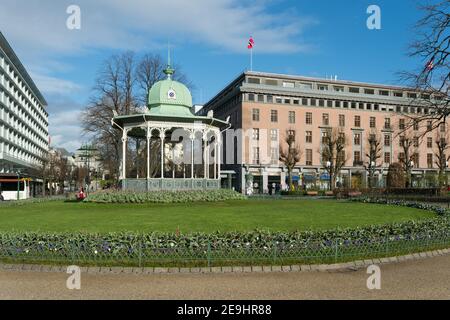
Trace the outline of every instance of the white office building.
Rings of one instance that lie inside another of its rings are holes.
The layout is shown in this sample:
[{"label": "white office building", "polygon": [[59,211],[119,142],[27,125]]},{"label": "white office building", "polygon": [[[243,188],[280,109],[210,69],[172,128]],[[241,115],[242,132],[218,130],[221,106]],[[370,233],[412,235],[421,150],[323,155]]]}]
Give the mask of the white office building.
[{"label": "white office building", "polygon": [[[43,96],[1,32],[0,33],[0,187],[4,198],[16,199],[17,197],[26,198],[38,194],[42,185],[38,169],[43,155],[49,149],[48,114],[45,108],[47,104]],[[14,192],[13,196],[8,194]]]}]

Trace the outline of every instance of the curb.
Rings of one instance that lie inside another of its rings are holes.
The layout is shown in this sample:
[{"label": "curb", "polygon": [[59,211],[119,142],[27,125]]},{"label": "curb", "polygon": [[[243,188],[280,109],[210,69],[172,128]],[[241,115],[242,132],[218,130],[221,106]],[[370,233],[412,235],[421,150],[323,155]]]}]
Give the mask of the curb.
[{"label": "curb", "polygon": [[[215,274],[236,273],[253,273],[308,272],[343,272],[354,271],[375,264],[389,264],[423,259],[440,256],[444,256],[450,254],[450,248],[392,257],[361,260],[343,263],[329,264],[297,265],[269,266],[233,266],[211,267],[193,267],[189,268],[177,267],[103,267],[96,266],[80,268],[82,273],[95,274],[200,274],[211,273]],[[67,266],[38,265],[36,264],[6,264],[0,263],[0,271],[7,271],[34,272],[58,272],[67,273]]]}]

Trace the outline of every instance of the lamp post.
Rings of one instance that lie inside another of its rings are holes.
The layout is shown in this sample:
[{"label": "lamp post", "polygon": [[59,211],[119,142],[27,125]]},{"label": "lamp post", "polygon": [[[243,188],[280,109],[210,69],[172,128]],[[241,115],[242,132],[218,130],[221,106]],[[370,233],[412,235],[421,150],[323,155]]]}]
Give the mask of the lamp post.
[{"label": "lamp post", "polygon": [[328,161],[327,160],[326,165],[328,169],[329,179],[329,188],[331,192],[332,189],[332,185],[331,170],[331,163],[332,162]]},{"label": "lamp post", "polygon": [[17,170],[17,177],[18,175],[17,182],[17,200],[20,200],[20,170]]},{"label": "lamp post", "polygon": [[87,169],[87,175],[85,178],[85,185],[87,186],[86,190],[86,194],[88,194],[89,190],[90,182],[90,160],[93,156],[93,154],[97,149],[92,147],[92,146],[86,144],[77,150],[82,152],[81,155],[84,161],[85,166]]},{"label": "lamp post", "polygon": [[370,184],[371,188],[373,188],[374,182],[375,171],[375,167],[376,165],[374,161],[371,161],[370,164],[370,180],[371,178]]}]

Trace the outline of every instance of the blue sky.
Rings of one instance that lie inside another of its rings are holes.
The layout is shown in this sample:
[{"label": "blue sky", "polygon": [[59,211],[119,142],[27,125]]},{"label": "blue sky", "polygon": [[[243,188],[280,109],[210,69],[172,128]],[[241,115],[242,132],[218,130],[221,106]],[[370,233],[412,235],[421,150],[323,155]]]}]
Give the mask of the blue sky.
[{"label": "blue sky", "polygon": [[[337,75],[339,79],[379,83],[398,84],[398,71],[415,69],[421,62],[407,56],[408,46],[415,37],[413,27],[422,14],[417,9],[418,1],[412,0],[300,0],[296,1],[200,0],[96,0],[2,0],[0,15],[0,28],[49,102],[50,130],[53,144],[73,151],[88,138],[83,136],[79,126],[80,112],[88,101],[97,71],[102,61],[114,53],[131,50],[139,54],[150,52],[166,56],[168,38],[171,43],[174,61],[181,66],[195,86],[193,97],[195,103],[204,103],[241,72],[249,68],[249,53],[245,45],[250,34],[254,37],[253,70],[259,71],[294,74],[324,78],[328,75]],[[81,13],[81,30],[67,30],[66,25],[66,8],[72,4],[80,5]],[[370,30],[366,27],[367,7],[374,4],[381,8],[381,30]]]}]

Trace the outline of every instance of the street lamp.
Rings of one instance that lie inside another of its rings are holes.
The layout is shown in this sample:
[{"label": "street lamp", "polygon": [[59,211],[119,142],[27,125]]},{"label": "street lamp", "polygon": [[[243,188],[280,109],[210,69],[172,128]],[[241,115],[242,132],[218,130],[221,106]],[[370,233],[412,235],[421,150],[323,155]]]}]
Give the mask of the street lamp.
[{"label": "street lamp", "polygon": [[87,187],[86,193],[87,195],[90,184],[90,159],[94,156],[93,153],[98,150],[97,149],[91,146],[86,144],[77,150],[82,152],[81,155],[83,157],[84,163],[87,168],[87,175],[85,178],[85,183]]},{"label": "street lamp", "polygon": [[20,170],[17,170],[17,200],[20,200],[20,172],[21,174]]},{"label": "street lamp", "polygon": [[329,179],[329,186],[330,190],[332,190],[332,186],[331,173],[331,163],[332,162],[328,161],[327,160],[326,165],[328,169]]}]

